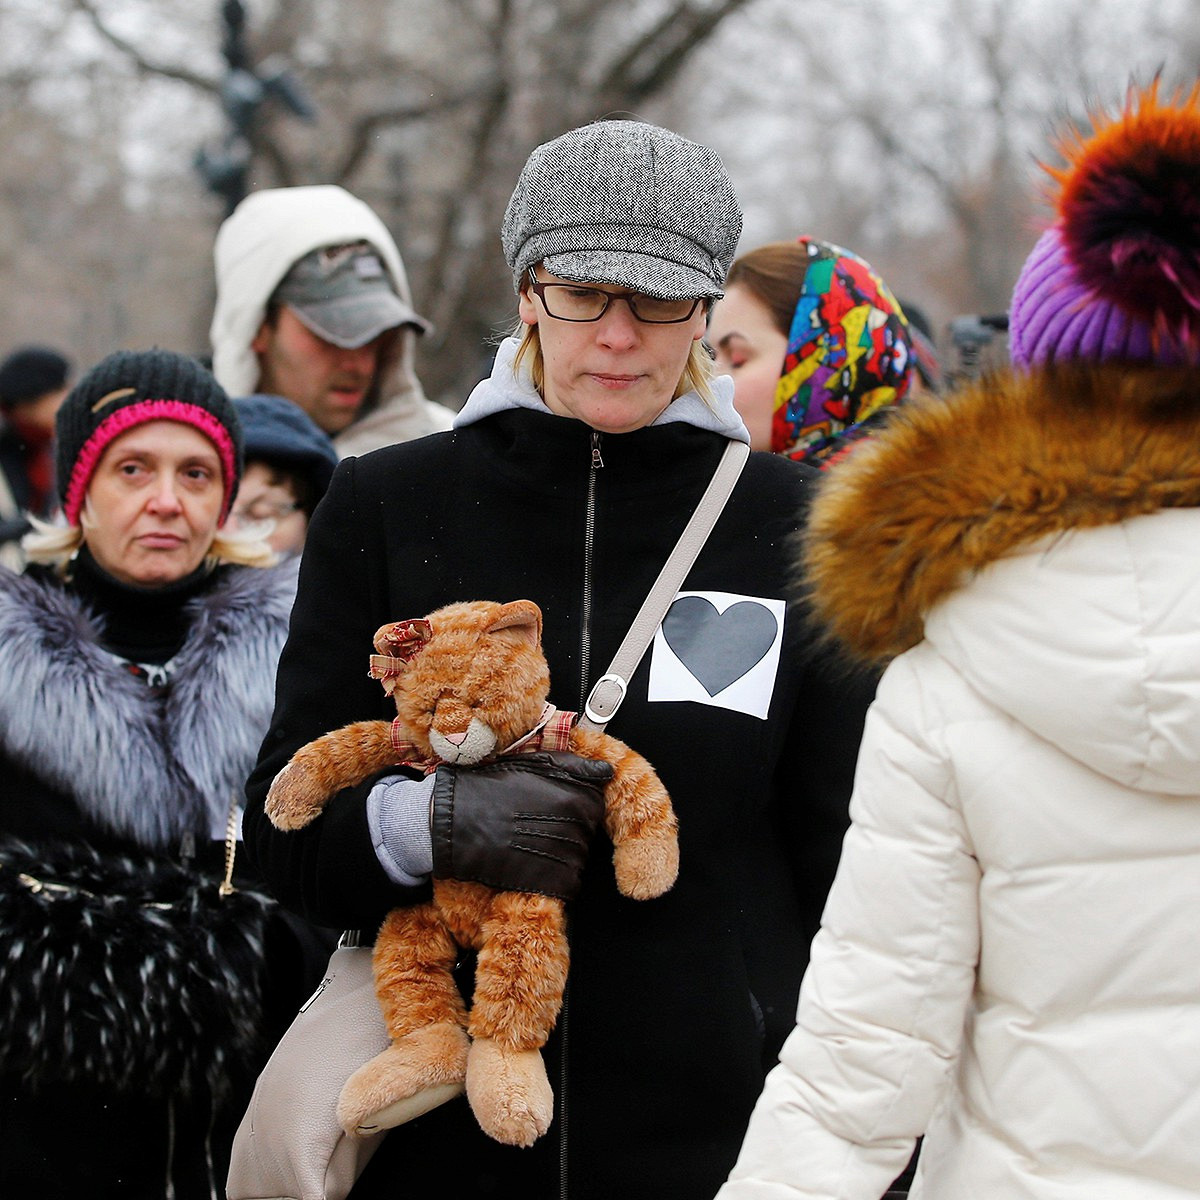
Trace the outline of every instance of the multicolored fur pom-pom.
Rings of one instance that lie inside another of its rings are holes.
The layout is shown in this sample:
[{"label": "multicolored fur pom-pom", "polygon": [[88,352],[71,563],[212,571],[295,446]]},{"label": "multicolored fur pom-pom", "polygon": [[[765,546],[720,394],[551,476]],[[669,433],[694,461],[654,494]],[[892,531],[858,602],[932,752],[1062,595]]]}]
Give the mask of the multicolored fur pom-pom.
[{"label": "multicolored fur pom-pom", "polygon": [[1090,136],[1074,127],[1059,139],[1058,149],[1067,161],[1063,168],[1046,167],[1059,184],[1057,204],[1061,237],[1080,284],[1150,325],[1156,333],[1186,345],[1200,343],[1200,83],[1160,100],[1160,79],[1143,89],[1131,88],[1122,111],[1118,115],[1094,114]]}]

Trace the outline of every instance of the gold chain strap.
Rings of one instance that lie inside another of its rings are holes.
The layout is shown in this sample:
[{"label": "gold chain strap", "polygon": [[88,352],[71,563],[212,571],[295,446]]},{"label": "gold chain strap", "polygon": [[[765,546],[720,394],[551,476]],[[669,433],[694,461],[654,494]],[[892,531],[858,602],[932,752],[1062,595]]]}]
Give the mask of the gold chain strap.
[{"label": "gold chain strap", "polygon": [[[236,795],[231,802],[225,834],[225,874],[218,887],[218,894],[223,898],[238,892],[232,881],[236,851],[236,838],[238,819],[238,803]],[[76,885],[61,884],[42,880],[18,871],[17,878],[20,883],[34,893],[48,892],[66,895],[84,895],[95,898],[96,894]],[[166,910],[175,906],[169,902],[146,902],[142,907]]]},{"label": "gold chain strap", "polygon": [[218,894],[222,897],[226,897],[238,891],[232,881],[236,850],[236,838],[238,818],[238,802],[235,794],[231,802],[227,822],[225,840],[225,872],[224,877],[218,888]]}]

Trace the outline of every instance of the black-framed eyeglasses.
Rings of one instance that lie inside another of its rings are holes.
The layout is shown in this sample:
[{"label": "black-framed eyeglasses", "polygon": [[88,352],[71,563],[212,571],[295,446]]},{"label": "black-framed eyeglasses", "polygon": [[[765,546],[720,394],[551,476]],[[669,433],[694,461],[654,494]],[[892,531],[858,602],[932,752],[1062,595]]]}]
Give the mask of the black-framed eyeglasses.
[{"label": "black-framed eyeglasses", "polygon": [[531,266],[528,270],[531,289],[539,298],[548,315],[559,320],[584,323],[598,321],[607,311],[614,300],[624,300],[637,321],[654,324],[673,324],[688,321],[706,298],[664,299],[633,291],[612,292],[580,284],[557,282],[550,283],[539,281]]}]

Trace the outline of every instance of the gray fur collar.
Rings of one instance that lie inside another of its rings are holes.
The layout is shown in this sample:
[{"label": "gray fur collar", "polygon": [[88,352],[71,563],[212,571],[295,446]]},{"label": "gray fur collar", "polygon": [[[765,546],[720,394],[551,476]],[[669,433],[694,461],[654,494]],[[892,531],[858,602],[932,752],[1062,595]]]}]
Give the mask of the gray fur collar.
[{"label": "gray fur collar", "polygon": [[295,590],[295,565],[287,564],[272,569],[234,568],[210,591],[188,603],[195,615],[167,695],[161,697],[110,659],[98,642],[102,624],[73,592],[44,581],[0,571],[0,748],[51,787],[72,796],[83,814],[101,827],[150,847],[167,847],[187,831],[203,834],[223,828],[230,806],[254,763],[272,711],[275,671]]}]

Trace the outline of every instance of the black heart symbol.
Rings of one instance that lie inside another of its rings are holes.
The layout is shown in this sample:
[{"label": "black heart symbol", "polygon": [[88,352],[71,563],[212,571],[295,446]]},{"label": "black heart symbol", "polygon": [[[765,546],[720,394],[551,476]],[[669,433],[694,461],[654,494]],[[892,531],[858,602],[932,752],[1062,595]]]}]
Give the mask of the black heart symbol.
[{"label": "black heart symbol", "polygon": [[751,670],[766,654],[774,642],[778,629],[776,616],[762,604],[752,601],[739,601],[720,613],[709,600],[699,596],[685,596],[674,601],[662,623],[663,634],[672,651],[712,697]]}]

